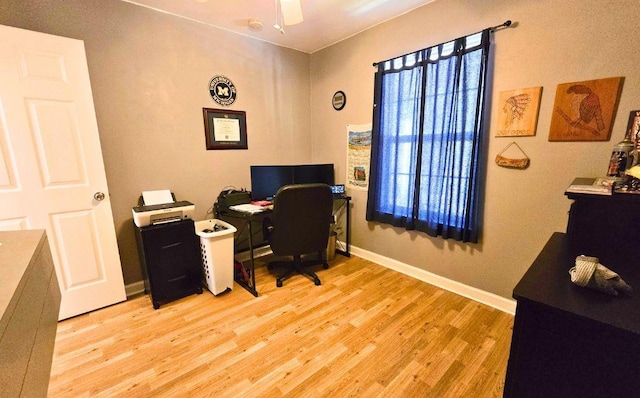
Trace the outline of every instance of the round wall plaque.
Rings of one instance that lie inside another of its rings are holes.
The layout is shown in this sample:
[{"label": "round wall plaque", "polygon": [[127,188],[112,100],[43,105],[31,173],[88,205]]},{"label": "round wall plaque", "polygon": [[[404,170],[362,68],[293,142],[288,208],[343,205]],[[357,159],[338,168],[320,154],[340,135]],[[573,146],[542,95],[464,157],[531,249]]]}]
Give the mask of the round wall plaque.
[{"label": "round wall plaque", "polygon": [[236,89],[234,85],[231,80],[224,76],[219,75],[212,78],[209,83],[209,91],[212,99],[217,103],[223,106],[229,106],[235,102],[236,98]]},{"label": "round wall plaque", "polygon": [[344,92],[342,91],[337,91],[333,96],[332,100],[332,104],[335,110],[341,110],[345,107],[346,103],[346,96]]}]

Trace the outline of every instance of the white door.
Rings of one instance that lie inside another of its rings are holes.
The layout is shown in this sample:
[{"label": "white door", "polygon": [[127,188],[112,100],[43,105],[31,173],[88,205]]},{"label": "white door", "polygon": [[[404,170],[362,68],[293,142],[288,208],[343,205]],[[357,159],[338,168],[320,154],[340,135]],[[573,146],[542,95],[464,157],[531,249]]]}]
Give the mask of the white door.
[{"label": "white door", "polygon": [[0,229],[46,229],[50,244],[62,297],[59,319],[64,319],[125,300],[126,298],[100,144],[83,42],[79,41],[0,25]]}]

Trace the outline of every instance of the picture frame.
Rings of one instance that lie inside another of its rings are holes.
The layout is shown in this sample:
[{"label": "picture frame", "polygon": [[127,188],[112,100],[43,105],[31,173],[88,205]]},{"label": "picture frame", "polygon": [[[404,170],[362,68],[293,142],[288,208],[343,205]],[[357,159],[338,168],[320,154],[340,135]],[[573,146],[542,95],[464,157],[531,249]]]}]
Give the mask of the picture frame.
[{"label": "picture frame", "polygon": [[531,136],[536,136],[537,123],[542,90],[541,86],[537,87],[525,88],[500,92],[498,103],[501,109],[498,114],[496,137]]},{"label": "picture frame", "polygon": [[559,84],[557,88],[548,141],[609,141],[623,83],[623,77],[608,78],[578,82]]},{"label": "picture frame", "polygon": [[206,150],[238,149],[248,149],[247,139],[246,114],[244,111],[238,111],[207,108],[203,108],[203,113],[205,132],[206,146]]}]

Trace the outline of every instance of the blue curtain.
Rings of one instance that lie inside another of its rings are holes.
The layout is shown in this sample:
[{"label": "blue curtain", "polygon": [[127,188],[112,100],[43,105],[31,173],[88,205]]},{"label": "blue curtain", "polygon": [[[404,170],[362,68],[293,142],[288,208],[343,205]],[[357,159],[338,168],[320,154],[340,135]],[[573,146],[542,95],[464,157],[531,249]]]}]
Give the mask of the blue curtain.
[{"label": "blue curtain", "polygon": [[464,242],[477,242],[479,229],[479,174],[482,150],[483,104],[491,33],[489,29],[482,32],[379,63],[374,85],[374,104],[370,177],[366,220],[380,222]]}]

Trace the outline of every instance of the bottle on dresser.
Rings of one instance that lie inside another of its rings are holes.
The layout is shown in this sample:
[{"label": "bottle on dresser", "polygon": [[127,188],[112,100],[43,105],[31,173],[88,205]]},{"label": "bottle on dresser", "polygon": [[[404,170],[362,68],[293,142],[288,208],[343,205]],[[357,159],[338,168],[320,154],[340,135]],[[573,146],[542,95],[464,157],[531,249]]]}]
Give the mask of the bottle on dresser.
[{"label": "bottle on dresser", "polygon": [[635,148],[635,142],[631,139],[632,133],[630,129],[625,136],[624,140],[616,144],[613,149],[607,174],[608,177],[623,177],[626,170],[630,167],[632,162],[631,153]]}]

